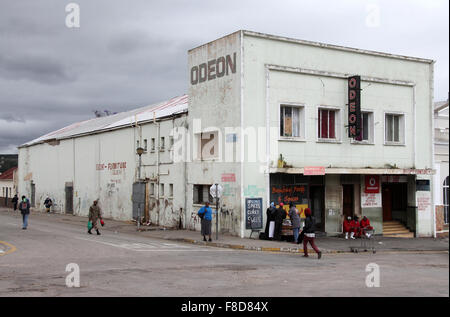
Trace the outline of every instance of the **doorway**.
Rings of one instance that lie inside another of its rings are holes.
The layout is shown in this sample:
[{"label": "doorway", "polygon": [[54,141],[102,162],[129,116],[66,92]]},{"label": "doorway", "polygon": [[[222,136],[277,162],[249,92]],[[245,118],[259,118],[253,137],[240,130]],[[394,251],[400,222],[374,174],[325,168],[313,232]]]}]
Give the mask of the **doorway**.
[{"label": "doorway", "polygon": [[354,185],[352,184],[344,184],[343,187],[343,214],[345,218],[350,217],[354,218],[353,217],[354,213]]},{"label": "doorway", "polygon": [[66,210],[65,212],[69,214],[73,214],[73,186],[67,186],[65,187],[66,201]]},{"label": "doorway", "polygon": [[312,214],[315,218],[316,222],[316,229],[319,231],[325,231],[325,219],[324,196],[324,185],[311,185],[309,191],[309,196],[310,206]]},{"label": "doorway", "polygon": [[30,203],[31,207],[35,207],[35,194],[36,190],[35,185],[32,181],[31,184],[31,201]]}]

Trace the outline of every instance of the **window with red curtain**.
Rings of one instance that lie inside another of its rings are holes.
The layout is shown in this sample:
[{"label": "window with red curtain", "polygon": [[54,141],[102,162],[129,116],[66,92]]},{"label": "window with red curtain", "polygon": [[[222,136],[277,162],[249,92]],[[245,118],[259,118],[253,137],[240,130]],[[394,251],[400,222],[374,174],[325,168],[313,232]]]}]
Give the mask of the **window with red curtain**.
[{"label": "window with red curtain", "polygon": [[329,138],[336,138],[335,129],[335,111],[331,110],[323,109],[319,109],[319,116],[318,125],[319,133],[319,137],[324,139]]}]

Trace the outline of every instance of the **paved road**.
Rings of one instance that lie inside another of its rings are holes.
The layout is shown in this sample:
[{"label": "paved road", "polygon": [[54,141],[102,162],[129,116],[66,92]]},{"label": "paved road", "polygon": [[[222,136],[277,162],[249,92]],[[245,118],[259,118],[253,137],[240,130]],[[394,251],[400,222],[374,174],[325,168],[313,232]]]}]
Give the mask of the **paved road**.
[{"label": "paved road", "polygon": [[[414,253],[325,255],[320,261],[316,257],[304,258],[297,254],[265,253],[224,249],[178,243],[169,243],[165,240],[145,238],[132,234],[117,234],[105,230],[101,236],[87,234],[83,225],[64,224],[30,218],[29,230],[21,230],[21,220],[18,215],[0,214],[0,281],[0,296],[449,296],[449,253],[422,254]],[[68,263],[77,263],[80,269],[81,288],[68,288],[65,281],[68,274],[65,270]],[[380,268],[380,288],[370,288],[366,287],[366,265],[375,262]]]}]

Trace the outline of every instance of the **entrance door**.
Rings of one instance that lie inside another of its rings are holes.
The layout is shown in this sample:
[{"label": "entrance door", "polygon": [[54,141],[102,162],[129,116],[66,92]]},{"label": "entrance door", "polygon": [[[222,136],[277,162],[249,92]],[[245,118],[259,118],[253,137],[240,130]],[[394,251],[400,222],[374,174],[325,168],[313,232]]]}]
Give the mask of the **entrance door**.
[{"label": "entrance door", "polygon": [[32,181],[31,184],[31,203],[30,201],[31,207],[35,207],[35,185]]},{"label": "entrance door", "polygon": [[318,186],[310,186],[310,203],[312,214],[315,217],[316,221],[316,229],[319,231],[324,231],[325,229],[325,224],[324,217],[325,219],[324,198],[324,188],[322,185]]},{"label": "entrance door", "polygon": [[6,191],[5,206],[9,205],[8,204],[8,200],[9,196],[8,198],[9,194],[8,196],[8,189],[10,188],[6,187]]},{"label": "entrance door", "polygon": [[392,192],[390,187],[385,185],[383,185],[382,190],[382,196],[383,216],[383,221],[388,221],[392,220]]},{"label": "entrance door", "polygon": [[354,209],[354,191],[353,184],[346,184],[344,185],[343,186],[343,214],[345,218],[349,217],[353,217]]},{"label": "entrance door", "polygon": [[66,186],[65,190],[66,196],[66,213],[73,214],[73,187],[71,186]]}]

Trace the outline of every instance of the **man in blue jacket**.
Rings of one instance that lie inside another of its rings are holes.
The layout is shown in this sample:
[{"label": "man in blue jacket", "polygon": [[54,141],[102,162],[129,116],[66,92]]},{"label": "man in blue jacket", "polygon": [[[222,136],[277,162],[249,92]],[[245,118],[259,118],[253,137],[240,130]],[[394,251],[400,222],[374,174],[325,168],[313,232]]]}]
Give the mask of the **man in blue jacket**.
[{"label": "man in blue jacket", "polygon": [[26,196],[22,196],[22,198],[19,205],[19,210],[20,210],[23,217],[23,228],[21,229],[27,229],[28,223],[28,219],[30,212],[30,203]]},{"label": "man in blue jacket", "polygon": [[212,241],[211,236],[211,230],[212,214],[212,210],[209,206],[209,202],[206,202],[204,206],[198,211],[198,214],[201,219],[201,235],[203,235],[203,241],[207,241],[206,239],[206,235],[210,236],[208,241],[210,242]]}]

